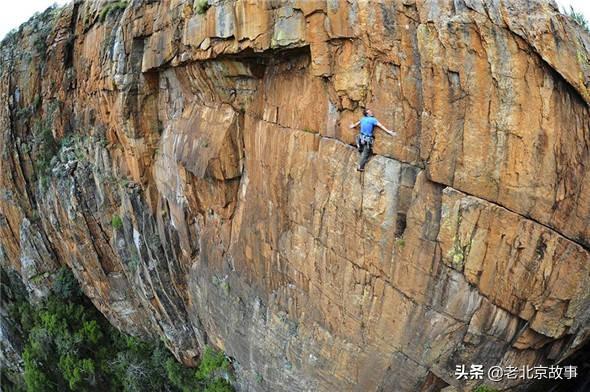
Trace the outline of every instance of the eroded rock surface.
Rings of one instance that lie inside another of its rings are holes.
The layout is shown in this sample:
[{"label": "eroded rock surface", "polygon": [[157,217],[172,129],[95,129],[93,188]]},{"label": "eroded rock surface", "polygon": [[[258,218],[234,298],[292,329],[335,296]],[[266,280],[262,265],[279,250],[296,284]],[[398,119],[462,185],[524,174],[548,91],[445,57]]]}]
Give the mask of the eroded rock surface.
[{"label": "eroded rock surface", "polygon": [[[590,37],[548,3],[539,1],[250,1],[216,1],[201,15],[189,0],[135,1],[104,13],[109,1],[75,2],[34,18],[2,43],[0,73],[0,263],[20,275],[32,299],[44,295],[58,266],[68,264],[95,305],[118,327],[136,335],[162,337],[178,358],[191,365],[205,344],[215,344],[233,358],[239,390],[268,391],[414,391],[438,390],[444,386],[473,387],[478,380],[463,385],[453,377],[456,364],[513,365],[551,364],[566,357],[588,340],[590,325]],[[378,131],[374,157],[362,176],[355,171],[354,131],[348,127],[366,105],[400,135],[394,139]],[[499,387],[510,388],[523,380],[506,380]]]}]

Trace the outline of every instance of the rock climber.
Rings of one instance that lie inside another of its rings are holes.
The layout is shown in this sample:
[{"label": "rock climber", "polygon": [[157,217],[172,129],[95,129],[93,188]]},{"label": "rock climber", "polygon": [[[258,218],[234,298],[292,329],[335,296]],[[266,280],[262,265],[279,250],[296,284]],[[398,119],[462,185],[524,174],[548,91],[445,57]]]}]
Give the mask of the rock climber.
[{"label": "rock climber", "polygon": [[396,132],[391,131],[385,127],[375,118],[371,109],[365,109],[363,112],[363,117],[356,123],[350,125],[351,130],[352,129],[360,125],[360,132],[356,138],[356,143],[360,156],[359,164],[357,170],[361,172],[364,171],[364,167],[367,162],[372,151],[372,148],[374,141],[373,131],[375,126],[380,128],[391,136],[397,136]]}]

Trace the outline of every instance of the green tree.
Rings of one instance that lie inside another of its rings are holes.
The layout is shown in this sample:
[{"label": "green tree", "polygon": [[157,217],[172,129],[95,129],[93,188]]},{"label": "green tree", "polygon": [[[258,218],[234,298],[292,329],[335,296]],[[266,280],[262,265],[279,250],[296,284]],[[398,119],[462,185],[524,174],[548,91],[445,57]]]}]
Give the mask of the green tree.
[{"label": "green tree", "polygon": [[179,364],[161,342],[152,342],[125,335],[114,329],[83,294],[71,272],[65,268],[57,273],[51,294],[47,299],[36,305],[30,305],[22,298],[11,309],[25,336],[26,344],[23,354],[25,383],[27,391],[92,391],[96,390],[134,392],[155,391],[185,392],[194,391],[225,392],[233,390],[227,379],[230,368],[229,363],[224,354],[207,347],[197,370]]}]

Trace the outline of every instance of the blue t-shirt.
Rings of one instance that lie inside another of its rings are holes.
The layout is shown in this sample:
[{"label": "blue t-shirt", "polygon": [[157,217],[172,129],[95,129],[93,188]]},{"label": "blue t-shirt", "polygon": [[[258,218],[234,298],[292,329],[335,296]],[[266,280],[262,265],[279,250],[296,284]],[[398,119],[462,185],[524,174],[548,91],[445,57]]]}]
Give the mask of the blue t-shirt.
[{"label": "blue t-shirt", "polygon": [[373,131],[374,127],[378,122],[376,118],[367,116],[363,116],[360,121],[360,129],[361,133],[367,136],[373,136]]}]

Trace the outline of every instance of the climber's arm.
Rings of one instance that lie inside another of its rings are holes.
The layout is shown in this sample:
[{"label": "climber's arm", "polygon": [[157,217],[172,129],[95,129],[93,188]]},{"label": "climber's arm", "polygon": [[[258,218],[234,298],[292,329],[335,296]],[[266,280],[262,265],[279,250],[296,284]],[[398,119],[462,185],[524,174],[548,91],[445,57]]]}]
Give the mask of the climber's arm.
[{"label": "climber's arm", "polygon": [[377,121],[376,126],[380,128],[387,133],[392,136],[396,136],[397,134],[397,132],[392,131],[388,129],[380,123],[378,122]]},{"label": "climber's arm", "polygon": [[360,125],[360,121],[359,121],[355,123],[351,123],[350,127],[351,129],[354,128],[358,127]]}]

